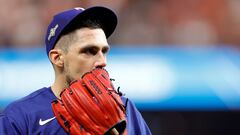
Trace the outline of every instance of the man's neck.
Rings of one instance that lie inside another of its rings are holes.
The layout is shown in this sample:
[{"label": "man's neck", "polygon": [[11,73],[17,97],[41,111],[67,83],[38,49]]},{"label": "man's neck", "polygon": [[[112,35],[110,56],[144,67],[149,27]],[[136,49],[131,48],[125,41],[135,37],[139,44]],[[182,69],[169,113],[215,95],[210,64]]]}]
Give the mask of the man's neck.
[{"label": "man's neck", "polygon": [[55,81],[51,87],[52,90],[55,96],[60,99],[60,95],[61,93],[64,89],[65,87],[66,89],[66,81],[65,83],[64,79],[57,77],[59,78],[56,77]]}]

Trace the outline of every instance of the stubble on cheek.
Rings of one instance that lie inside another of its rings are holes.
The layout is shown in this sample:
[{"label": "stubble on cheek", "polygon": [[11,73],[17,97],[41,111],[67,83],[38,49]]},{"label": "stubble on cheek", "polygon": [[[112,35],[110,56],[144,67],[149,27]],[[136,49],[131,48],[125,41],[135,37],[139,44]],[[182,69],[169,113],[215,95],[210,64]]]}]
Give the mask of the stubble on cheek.
[{"label": "stubble on cheek", "polygon": [[71,74],[69,68],[69,64],[67,61],[64,66],[64,73],[66,78],[66,82],[65,82],[68,87],[74,79],[73,78],[72,76],[71,78]]},{"label": "stubble on cheek", "polygon": [[70,85],[73,80],[69,75],[66,75],[66,82],[67,84],[65,85],[69,86],[70,86]]},{"label": "stubble on cheek", "polygon": [[81,79],[83,75],[84,75],[82,70],[80,69],[73,69],[72,67],[71,71],[68,63],[66,63],[64,70],[64,72],[66,79],[67,86],[69,86],[71,83],[72,82],[76,80]]}]

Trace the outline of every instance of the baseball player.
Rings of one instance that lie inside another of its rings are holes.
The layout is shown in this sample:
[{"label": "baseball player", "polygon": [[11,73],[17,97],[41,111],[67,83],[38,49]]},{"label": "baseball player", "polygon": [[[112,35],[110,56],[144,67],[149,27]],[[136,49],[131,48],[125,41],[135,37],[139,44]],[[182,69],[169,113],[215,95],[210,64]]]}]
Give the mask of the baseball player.
[{"label": "baseball player", "polygon": [[0,116],[0,135],[12,135],[16,134],[27,135],[34,135],[38,134],[43,135],[87,134],[118,134],[141,135],[150,135],[151,133],[140,113],[132,102],[127,98],[121,95],[121,93],[113,87],[108,73],[104,68],[106,65],[106,56],[110,47],[106,39],[113,33],[117,24],[117,17],[114,12],[107,8],[103,7],[92,7],[87,9],[79,8],[70,9],[55,15],[48,28],[45,40],[47,54],[55,72],[55,80],[51,87],[45,87],[40,89],[21,99],[14,102],[7,106]]}]

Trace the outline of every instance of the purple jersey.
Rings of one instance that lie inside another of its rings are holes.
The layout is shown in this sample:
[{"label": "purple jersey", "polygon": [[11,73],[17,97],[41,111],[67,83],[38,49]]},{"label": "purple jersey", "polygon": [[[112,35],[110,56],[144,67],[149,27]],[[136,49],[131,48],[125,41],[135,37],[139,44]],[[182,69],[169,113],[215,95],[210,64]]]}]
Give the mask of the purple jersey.
[{"label": "purple jersey", "polygon": [[[31,94],[19,100],[14,102],[7,107],[0,116],[0,135],[30,135],[65,135],[67,134],[57,121],[52,111],[51,102],[57,98],[53,93],[50,87],[48,88],[43,88],[34,92]],[[128,121],[127,130],[129,135],[151,135],[151,133],[140,113],[132,102],[126,98],[122,96],[122,100],[127,106],[127,123]]]}]

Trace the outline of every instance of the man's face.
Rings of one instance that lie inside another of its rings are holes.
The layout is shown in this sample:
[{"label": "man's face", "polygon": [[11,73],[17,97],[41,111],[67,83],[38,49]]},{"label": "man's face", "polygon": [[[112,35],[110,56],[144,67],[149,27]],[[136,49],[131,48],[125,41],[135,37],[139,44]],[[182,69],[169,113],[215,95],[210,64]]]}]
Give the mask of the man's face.
[{"label": "man's face", "polygon": [[77,30],[75,34],[76,34],[77,38],[76,42],[69,46],[68,51],[64,56],[64,61],[63,74],[65,75],[67,83],[69,83],[74,80],[79,79],[83,76],[82,75],[91,70],[97,67],[105,67],[106,65],[106,55],[109,50],[109,45],[108,45],[106,37],[102,29],[96,29],[82,28],[78,30]]}]

